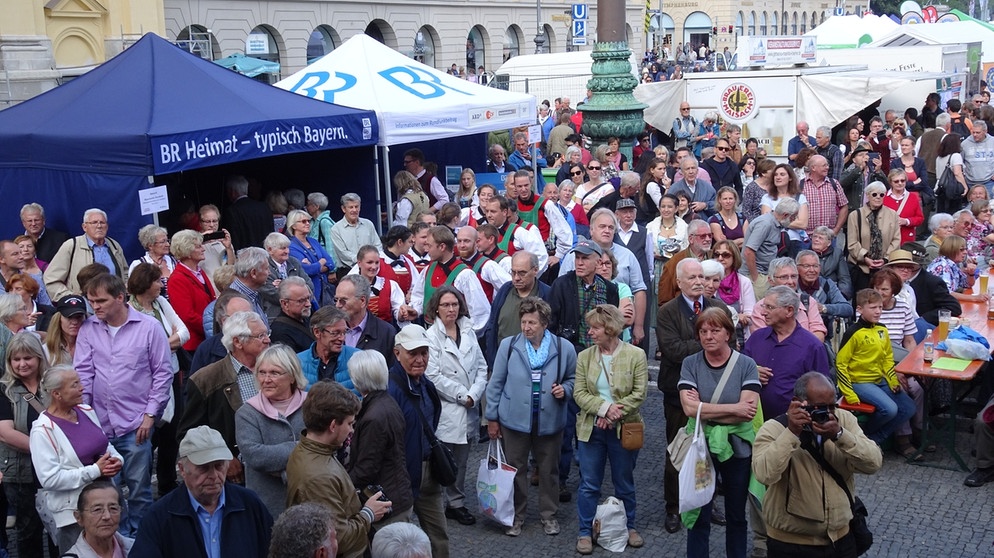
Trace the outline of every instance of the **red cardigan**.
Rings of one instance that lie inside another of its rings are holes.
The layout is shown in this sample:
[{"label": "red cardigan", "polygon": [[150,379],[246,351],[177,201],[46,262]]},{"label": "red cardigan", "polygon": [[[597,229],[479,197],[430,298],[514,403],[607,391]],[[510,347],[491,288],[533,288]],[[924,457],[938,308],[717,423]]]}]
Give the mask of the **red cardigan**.
[{"label": "red cardigan", "polygon": [[[203,323],[203,313],[209,303],[216,299],[216,294],[209,280],[202,284],[185,265],[179,264],[175,268],[168,281],[167,288],[170,302],[179,317],[190,331],[190,340],[182,346],[189,351],[193,351],[206,339]],[[202,272],[206,280],[206,272]]]}]

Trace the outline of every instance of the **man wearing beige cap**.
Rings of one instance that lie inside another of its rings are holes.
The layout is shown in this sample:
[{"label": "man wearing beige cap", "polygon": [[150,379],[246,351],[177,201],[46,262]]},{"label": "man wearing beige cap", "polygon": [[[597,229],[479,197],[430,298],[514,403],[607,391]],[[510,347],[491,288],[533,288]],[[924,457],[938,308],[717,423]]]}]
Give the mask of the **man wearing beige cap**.
[{"label": "man wearing beige cap", "polygon": [[179,472],[185,483],[154,503],[143,517],[131,555],[146,558],[265,558],[269,544],[273,520],[262,501],[252,491],[225,481],[232,455],[220,433],[207,426],[199,426],[189,430],[179,444]]},{"label": "man wearing beige cap", "polygon": [[405,419],[405,442],[406,462],[414,497],[414,510],[418,517],[420,525],[430,538],[433,558],[449,558],[448,537],[443,505],[442,488],[433,476],[428,461],[431,454],[431,443],[438,425],[441,411],[440,399],[433,383],[424,374],[428,364],[429,342],[424,327],[414,324],[405,326],[396,336],[394,352],[398,360],[390,370],[388,392],[401,409]]}]

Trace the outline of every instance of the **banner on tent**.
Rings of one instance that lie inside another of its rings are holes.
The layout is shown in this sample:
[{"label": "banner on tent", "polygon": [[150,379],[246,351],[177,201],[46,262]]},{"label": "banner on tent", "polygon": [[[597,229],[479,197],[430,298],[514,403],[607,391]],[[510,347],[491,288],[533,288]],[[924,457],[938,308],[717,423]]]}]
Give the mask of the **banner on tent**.
[{"label": "banner on tent", "polygon": [[378,125],[375,118],[365,117],[359,119],[350,118],[318,119],[261,122],[242,126],[156,137],[151,139],[155,174],[163,174],[257,158],[326,149],[333,149],[371,145],[376,143]]}]

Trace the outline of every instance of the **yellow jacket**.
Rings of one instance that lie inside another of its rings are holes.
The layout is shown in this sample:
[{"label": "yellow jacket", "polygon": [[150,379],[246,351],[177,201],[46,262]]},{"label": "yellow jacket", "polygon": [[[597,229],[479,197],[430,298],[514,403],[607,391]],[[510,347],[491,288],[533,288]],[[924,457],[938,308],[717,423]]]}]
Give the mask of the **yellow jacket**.
[{"label": "yellow jacket", "polygon": [[887,328],[880,324],[872,324],[860,319],[846,331],[841,341],[836,360],[838,386],[847,403],[856,404],[860,402],[858,397],[852,388],[852,383],[877,383],[882,379],[886,380],[892,390],[899,385],[894,369],[893,351]]}]

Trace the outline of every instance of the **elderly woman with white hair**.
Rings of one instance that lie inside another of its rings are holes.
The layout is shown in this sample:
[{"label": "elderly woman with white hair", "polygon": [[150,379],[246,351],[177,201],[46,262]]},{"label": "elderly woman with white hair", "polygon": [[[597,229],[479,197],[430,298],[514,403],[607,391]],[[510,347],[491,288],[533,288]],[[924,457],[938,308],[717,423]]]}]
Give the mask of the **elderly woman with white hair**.
[{"label": "elderly woman with white hair", "polygon": [[109,441],[93,408],[82,403],[83,393],[78,375],[71,365],[61,365],[49,368],[41,378],[41,388],[49,396],[49,405],[33,424],[29,436],[32,462],[44,495],[44,501],[57,527],[57,533],[50,533],[57,543],[61,552],[67,552],[75,543],[81,531],[73,515],[80,492],[85,485],[100,478],[112,478],[121,470],[123,458]]},{"label": "elderly woman with white hair", "polygon": [[709,147],[714,147],[718,139],[721,135],[720,125],[718,123],[718,115],[716,111],[709,111],[705,113],[703,121],[699,125],[698,129],[694,138],[694,155],[700,160],[702,157],[702,149]]},{"label": "elderly woman with white hair", "polygon": [[885,265],[889,254],[900,247],[901,236],[898,213],[883,205],[883,199],[886,194],[886,189],[882,182],[875,181],[867,185],[864,191],[867,203],[849,214],[847,225],[847,235],[850,270],[854,293],[869,287],[870,275]]},{"label": "elderly woman with white hair", "polygon": [[[332,253],[332,249],[331,230],[334,224],[333,220],[328,209],[329,201],[326,195],[320,192],[313,192],[307,195],[306,211],[312,218],[314,222],[307,236],[317,240],[328,254]],[[287,231],[289,234],[289,221],[287,224]]]},{"label": "elderly woman with white hair", "polygon": [[138,233],[139,242],[146,250],[146,254],[130,263],[128,271],[129,275],[139,263],[147,263],[152,264],[159,268],[162,273],[160,280],[162,284],[164,292],[170,276],[178,263],[176,258],[170,252],[170,242],[167,230],[160,226],[150,224],[141,228]]},{"label": "elderly woman with white hair", "polygon": [[304,271],[300,260],[290,254],[290,240],[286,235],[276,232],[268,234],[262,245],[269,255],[269,274],[266,282],[259,290],[260,300],[271,321],[280,315],[281,310],[279,294],[279,287],[283,280],[289,277],[298,277],[304,280],[310,290],[313,291],[313,283],[309,275]]},{"label": "elderly woman with white hair", "polygon": [[929,265],[933,260],[939,256],[939,251],[944,240],[954,232],[954,227],[955,219],[950,213],[934,213],[929,220],[928,225],[931,234],[924,244],[926,255],[923,266]]},{"label": "elderly woman with white hair", "polygon": [[254,374],[255,380],[259,387],[259,393],[245,401],[235,414],[235,435],[245,469],[245,486],[254,490],[275,518],[285,509],[286,497],[285,471],[290,454],[295,447],[304,428],[302,406],[306,396],[306,383],[299,361],[291,348],[281,344],[268,347],[256,359]]},{"label": "elderly woman with white hair", "polygon": [[323,307],[334,295],[334,289],[332,285],[336,280],[334,259],[321,243],[309,235],[312,229],[312,217],[302,210],[292,210],[287,217],[287,231],[290,237],[290,254],[300,261],[303,270],[312,281],[315,300]]},{"label": "elderly woman with white hair", "polygon": [[25,303],[21,295],[12,293],[0,294],[0,323],[8,329],[13,335],[25,330],[28,326],[32,325],[31,306]]},{"label": "elderly woman with white hair", "polygon": [[201,267],[211,279],[215,271],[226,263],[234,265],[235,259],[235,254],[228,231],[220,228],[220,210],[214,205],[208,204],[201,207],[199,212],[200,232],[210,238],[204,240],[205,250],[205,260],[201,263]]},{"label": "elderly woman with white hair", "polygon": [[409,476],[406,467],[406,456],[404,448],[405,428],[404,416],[397,403],[387,392],[389,379],[386,361],[383,355],[377,351],[363,350],[353,355],[348,363],[349,376],[362,399],[362,406],[355,418],[348,472],[353,484],[361,490],[368,486],[380,486],[383,493],[392,503],[392,510],[376,523],[377,529],[388,524],[410,521],[414,500]]},{"label": "elderly woman with white hair", "polygon": [[203,324],[203,315],[206,308],[216,297],[214,286],[207,273],[200,267],[205,258],[206,250],[204,246],[203,235],[193,230],[184,230],[173,234],[173,251],[180,262],[167,287],[173,309],[189,330],[189,338],[183,345],[184,349],[192,352],[205,340],[206,334]]},{"label": "elderly woman with white hair", "polygon": [[582,175],[576,177],[572,176],[572,169],[578,166],[583,169],[582,158],[582,151],[578,145],[570,145],[566,150],[564,157],[564,162],[559,168],[557,172],[555,184],[561,184],[564,180],[571,179],[575,182],[582,182]]},{"label": "elderly woman with white hair", "polygon": [[823,277],[833,280],[847,299],[851,299],[854,293],[844,244],[841,240],[836,242],[834,230],[826,226],[819,226],[810,233],[811,243],[811,250],[817,254],[820,262],[820,272]]}]

